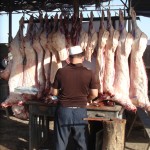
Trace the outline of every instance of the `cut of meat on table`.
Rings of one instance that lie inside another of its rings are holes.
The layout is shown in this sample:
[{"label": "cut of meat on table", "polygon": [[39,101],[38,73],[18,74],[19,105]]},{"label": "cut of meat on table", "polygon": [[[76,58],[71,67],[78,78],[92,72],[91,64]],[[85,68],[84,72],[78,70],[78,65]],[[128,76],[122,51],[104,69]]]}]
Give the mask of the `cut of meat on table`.
[{"label": "cut of meat on table", "polygon": [[46,82],[45,85],[45,92],[47,93],[48,90],[49,92],[50,88],[50,67],[51,57],[51,53],[49,49],[47,48],[48,36],[48,35],[51,31],[50,25],[47,14],[45,16],[45,20],[44,29],[40,36],[40,41],[41,45],[45,52],[44,59],[44,70]]},{"label": "cut of meat on table", "polygon": [[78,44],[79,42],[78,46],[79,44],[83,50],[85,50],[87,46],[88,42],[88,33],[86,32],[85,31],[82,26],[83,15],[81,11],[80,16],[80,32],[79,30],[80,33],[79,40]]},{"label": "cut of meat on table", "polygon": [[24,43],[26,58],[26,63],[24,71],[24,77],[23,86],[26,87],[36,87],[38,89],[37,72],[37,62],[36,53],[32,46],[33,40],[32,41],[33,35],[33,16],[31,16],[29,20],[29,22],[26,36],[24,38]]},{"label": "cut of meat on table", "polygon": [[13,62],[13,60],[10,60],[8,64],[5,69],[6,70],[1,70],[0,73],[0,78],[1,78],[8,81],[10,76]]},{"label": "cut of meat on table", "polygon": [[39,16],[39,18],[40,26],[36,28],[36,26],[35,24],[33,31],[34,29],[33,38],[33,49],[36,51],[37,55],[37,73],[38,87],[38,91],[39,89],[37,97],[40,98],[41,98],[43,93],[45,89],[45,82],[46,82],[44,70],[44,54],[45,54],[44,50],[41,45],[40,42],[40,36],[44,29],[44,23],[43,18],[41,13]]},{"label": "cut of meat on table", "polygon": [[113,85],[114,81],[115,74],[114,63],[114,57],[116,49],[118,45],[119,36],[119,32],[116,30],[114,30],[111,19],[111,15],[109,10],[107,11],[108,23],[109,37],[107,41],[105,52],[105,69],[103,83],[104,83],[103,86],[104,94],[105,94],[111,97],[114,95]]},{"label": "cut of meat on table", "polygon": [[136,14],[134,10],[132,8],[131,12],[132,22],[133,35],[134,39],[132,47],[130,63],[130,77],[131,81],[130,86],[130,98],[132,99],[133,105],[134,103],[137,107],[141,107],[148,111],[150,111],[150,104],[148,96],[148,81],[146,72],[144,63],[143,62],[143,54],[145,51],[147,46],[148,38],[146,34],[141,31],[137,25],[136,20]]},{"label": "cut of meat on table", "polygon": [[93,24],[93,12],[91,11],[89,24],[88,35],[88,42],[85,53],[85,58],[86,60],[91,62],[91,57],[93,53],[95,48],[96,48],[98,39],[98,36]]},{"label": "cut of meat on table", "polygon": [[15,88],[23,85],[23,57],[20,49],[23,49],[22,44],[19,43],[24,40],[22,40],[23,36],[23,28],[24,20],[23,16],[20,20],[20,24],[19,29],[15,37],[10,44],[10,51],[13,57],[13,58],[10,75],[8,82],[9,88],[9,93],[10,93],[8,97],[1,105],[4,107],[11,106],[15,103],[18,103],[18,101],[22,101],[23,100],[20,94],[15,93]]},{"label": "cut of meat on table", "polygon": [[105,29],[104,22],[104,11],[102,11],[102,16],[100,21],[100,25],[98,39],[98,47],[96,59],[96,64],[95,77],[97,81],[98,85],[99,93],[100,96],[103,95],[103,80],[104,76],[105,64],[105,51],[107,40],[109,36],[109,32]]},{"label": "cut of meat on table", "polygon": [[129,72],[129,65],[128,60],[130,52],[131,54],[131,49],[133,41],[133,37],[130,32],[129,34],[126,30],[126,27],[125,27],[123,14],[121,10],[119,10],[119,14],[120,28],[120,34],[119,43],[116,51],[115,68],[115,78],[113,86],[114,86],[114,91],[115,95],[112,99],[112,100],[117,102],[121,104],[125,109],[133,111],[136,111],[136,106],[133,105],[130,98],[129,97],[130,79]]},{"label": "cut of meat on table", "polygon": [[51,44],[53,49],[55,49],[58,53],[58,54],[60,61],[63,61],[67,59],[68,57],[68,52],[66,48],[67,43],[66,45],[65,33],[63,27],[62,19],[62,15],[60,15],[58,26],[58,29],[55,30],[57,31],[53,33],[51,41],[52,42]]}]

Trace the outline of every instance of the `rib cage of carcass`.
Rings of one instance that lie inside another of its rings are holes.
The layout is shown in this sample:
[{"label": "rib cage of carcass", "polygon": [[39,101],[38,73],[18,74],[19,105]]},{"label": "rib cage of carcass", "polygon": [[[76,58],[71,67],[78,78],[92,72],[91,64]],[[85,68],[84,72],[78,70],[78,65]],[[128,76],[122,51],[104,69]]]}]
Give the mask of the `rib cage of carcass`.
[{"label": "rib cage of carcass", "polygon": [[[58,13],[54,17],[48,18],[47,13],[44,18],[39,15],[39,22],[37,25],[34,21],[34,17],[32,15],[29,20],[27,32],[25,36],[23,36],[23,28],[24,24],[23,17],[20,21],[20,27],[14,39],[10,44],[10,50],[13,56],[13,59],[4,71],[0,72],[0,76],[6,80],[8,80],[10,93],[8,97],[1,105],[5,107],[11,106],[15,116],[22,119],[28,118],[28,113],[24,107],[24,102],[31,100],[37,100],[45,102],[45,99],[49,99],[49,95],[51,84],[53,83],[55,75],[58,69],[62,67],[68,63],[68,51],[71,46],[80,45],[83,50],[85,50],[85,55],[86,63],[91,65],[98,85],[99,94],[99,98],[90,105],[100,106],[102,102],[108,100],[119,104],[127,110],[136,111],[136,107],[141,107],[148,111],[150,110],[150,105],[148,97],[148,83],[144,64],[142,58],[144,52],[146,48],[147,40],[147,36],[138,27],[136,23],[136,15],[133,9],[132,12],[132,18],[133,34],[127,32],[124,22],[123,12],[119,11],[119,22],[121,28],[118,31],[112,24],[110,11],[108,9],[107,14],[107,26],[104,20],[104,10],[102,14],[99,27],[99,31],[96,31],[93,19],[93,14],[91,11],[91,17],[86,27],[85,25],[84,27],[82,11],[79,19],[75,14],[70,18],[61,14],[58,20]],[[129,54],[131,56],[129,62]]]}]

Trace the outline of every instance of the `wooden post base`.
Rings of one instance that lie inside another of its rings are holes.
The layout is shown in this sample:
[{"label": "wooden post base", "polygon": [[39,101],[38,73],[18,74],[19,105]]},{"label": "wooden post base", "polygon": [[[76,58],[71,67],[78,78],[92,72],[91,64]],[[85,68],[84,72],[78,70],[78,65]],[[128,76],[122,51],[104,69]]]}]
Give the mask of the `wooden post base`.
[{"label": "wooden post base", "polygon": [[108,120],[104,120],[103,123],[103,143],[102,150],[124,150],[125,133],[125,128],[126,120],[122,119],[115,119],[111,120],[112,119]]}]

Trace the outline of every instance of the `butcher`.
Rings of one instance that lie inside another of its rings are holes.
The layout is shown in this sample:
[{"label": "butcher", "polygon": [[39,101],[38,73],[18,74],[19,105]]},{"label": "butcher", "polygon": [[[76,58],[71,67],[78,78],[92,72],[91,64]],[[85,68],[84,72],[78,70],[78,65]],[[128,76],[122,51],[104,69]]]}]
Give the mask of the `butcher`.
[{"label": "butcher", "polygon": [[69,49],[69,54],[70,64],[68,64],[64,67],[59,69],[58,70],[55,76],[51,91],[51,94],[58,97],[58,104],[55,115],[54,129],[55,137],[55,150],[66,150],[67,144],[68,144],[69,136],[72,135],[75,141],[77,149],[83,150],[87,150],[88,148],[88,126],[87,121],[86,121],[82,119],[87,117],[87,114],[86,105],[89,100],[95,99],[98,95],[98,88],[95,80],[94,75],[91,70],[89,70],[82,65],[82,64],[84,60],[84,55],[85,53],[80,46],[74,46]]}]

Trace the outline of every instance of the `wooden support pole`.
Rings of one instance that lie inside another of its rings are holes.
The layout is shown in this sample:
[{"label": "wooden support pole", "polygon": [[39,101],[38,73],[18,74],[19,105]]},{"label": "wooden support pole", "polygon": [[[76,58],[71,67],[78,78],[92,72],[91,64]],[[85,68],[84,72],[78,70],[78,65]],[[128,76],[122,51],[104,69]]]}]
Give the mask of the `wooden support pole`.
[{"label": "wooden support pole", "polygon": [[103,123],[103,143],[102,150],[124,150],[125,134],[125,128],[126,120],[122,119],[115,119],[111,120],[104,120]]},{"label": "wooden support pole", "polygon": [[9,0],[9,33],[8,42],[9,44],[12,40],[12,2],[13,1]]}]

